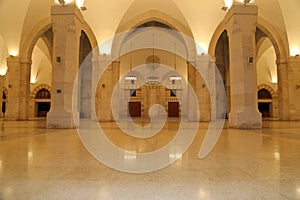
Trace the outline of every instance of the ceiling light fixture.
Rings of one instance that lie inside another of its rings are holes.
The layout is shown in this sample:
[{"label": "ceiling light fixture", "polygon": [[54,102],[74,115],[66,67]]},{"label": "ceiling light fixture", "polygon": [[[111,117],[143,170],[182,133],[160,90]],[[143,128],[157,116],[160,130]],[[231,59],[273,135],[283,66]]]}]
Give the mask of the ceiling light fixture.
[{"label": "ceiling light fixture", "polygon": [[[136,79],[137,81],[137,77],[134,76],[132,72],[132,43],[130,43],[130,67],[129,74],[132,74],[127,76],[126,75],[125,80],[135,81]],[[133,81],[132,83],[134,83]]]},{"label": "ceiling light fixture", "polygon": [[174,75],[173,75],[168,79],[172,81],[178,80],[181,80],[181,77],[177,75],[176,65],[177,63],[177,54],[176,49],[177,51],[176,47],[176,43],[173,45],[175,45],[174,60],[174,71],[175,69]]}]

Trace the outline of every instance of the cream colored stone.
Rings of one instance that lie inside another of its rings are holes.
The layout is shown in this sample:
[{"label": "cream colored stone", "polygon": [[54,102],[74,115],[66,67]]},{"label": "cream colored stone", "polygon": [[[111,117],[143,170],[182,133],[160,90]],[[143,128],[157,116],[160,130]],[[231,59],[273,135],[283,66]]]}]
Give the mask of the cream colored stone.
[{"label": "cream colored stone", "polygon": [[9,94],[7,102],[7,110],[5,118],[7,120],[29,120],[29,106],[30,84],[30,73],[31,61],[27,60],[23,60],[19,57],[7,57],[8,75],[8,84]]},{"label": "cream colored stone", "polygon": [[[230,81],[231,109],[229,115],[229,126],[237,128],[248,129],[262,128],[262,120],[261,113],[258,112],[257,104],[256,77],[256,64],[255,56],[256,58],[255,35],[258,10],[256,6],[233,5],[227,14],[225,20],[227,24],[227,28],[229,40],[230,62]],[[248,60],[252,58],[252,62]]]},{"label": "cream colored stone", "polygon": [[[83,17],[76,5],[67,5],[63,6],[51,6],[51,13],[53,26],[54,42],[53,54],[52,85],[53,90],[52,95],[52,103],[50,112],[47,115],[47,128],[74,128],[74,119],[78,118],[78,111],[73,114],[72,105],[72,95],[75,77],[79,67],[79,44],[83,21]],[[56,60],[60,57],[60,61]]]}]

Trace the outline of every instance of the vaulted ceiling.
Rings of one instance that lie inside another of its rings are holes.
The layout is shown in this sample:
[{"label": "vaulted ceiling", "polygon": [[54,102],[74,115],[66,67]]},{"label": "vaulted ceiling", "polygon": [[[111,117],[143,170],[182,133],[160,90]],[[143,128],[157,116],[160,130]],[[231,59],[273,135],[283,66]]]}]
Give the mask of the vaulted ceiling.
[{"label": "vaulted ceiling", "polygon": [[[148,0],[64,0],[68,3],[76,2],[78,6],[86,6],[87,10],[83,12],[84,17],[94,33],[98,43],[99,44],[111,37],[126,23],[134,21],[139,17],[144,17],[147,12],[150,18],[151,13],[156,13],[157,17],[162,17],[168,20],[173,21],[187,28],[193,38],[207,51],[212,36],[215,30],[225,16],[226,12],[220,9],[224,6],[232,4],[232,0]],[[43,20],[50,17],[50,7],[58,0],[0,0],[0,65],[5,65],[5,60],[8,55],[18,55],[20,42],[23,36],[27,34],[30,30]],[[300,18],[300,0],[252,0],[251,3],[257,4],[259,8],[259,19],[266,21],[272,25],[282,37],[285,42],[289,43],[290,54],[298,54],[300,50],[300,25],[298,21]]]}]

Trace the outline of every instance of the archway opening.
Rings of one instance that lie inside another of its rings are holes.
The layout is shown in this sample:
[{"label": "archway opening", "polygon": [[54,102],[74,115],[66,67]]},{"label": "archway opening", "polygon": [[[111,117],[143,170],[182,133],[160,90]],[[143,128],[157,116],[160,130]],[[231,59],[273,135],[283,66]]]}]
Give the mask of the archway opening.
[{"label": "archway opening", "polygon": [[80,41],[79,54],[79,68],[84,67],[85,70],[82,70],[80,74],[81,76],[80,78],[79,76],[80,86],[80,92],[79,90],[80,96],[80,101],[78,105],[81,107],[77,109],[80,111],[80,118],[91,118],[91,112],[92,98],[91,100],[92,92],[92,46],[90,41],[87,35],[84,31],[81,31]]},{"label": "archway opening", "polygon": [[5,92],[6,91],[3,91],[2,98],[2,113],[5,114],[6,110],[6,106],[7,96]]},{"label": "archway opening", "polygon": [[51,95],[50,91],[44,88],[41,88],[37,93],[35,97],[36,110],[35,115],[37,117],[46,117],[48,112],[49,112],[51,103]]},{"label": "archway opening", "polygon": [[[229,65],[230,67],[229,58],[229,43],[226,29],[225,31],[223,31],[218,40],[217,43],[215,50],[215,63],[223,80],[223,85],[224,83],[226,93],[227,101],[226,100],[227,104],[226,106],[227,108],[226,114],[226,118],[228,118],[228,113],[229,115],[231,105],[230,100],[230,80]],[[217,116],[217,118],[223,117],[221,116]],[[217,107],[219,105],[221,105],[217,103]]]},{"label": "archway opening", "polygon": [[[47,30],[39,37],[34,45],[31,56],[32,61],[30,75],[30,91],[34,91],[38,87],[42,85],[46,85],[51,87],[52,83],[52,59],[53,39],[53,35],[52,28]],[[46,115],[50,109],[51,105],[51,100],[50,102],[51,97],[50,92],[46,89],[40,89],[34,97],[33,103],[29,108],[29,118],[36,117],[46,117]]]},{"label": "archway opening", "polygon": [[[275,50],[274,45],[271,40],[261,29],[257,28],[256,33],[256,43],[257,47],[256,56],[257,86],[266,85],[269,89],[275,93],[277,93],[278,89],[278,81],[277,68],[276,59],[278,56]],[[260,89],[258,95],[258,108],[261,113],[263,118],[269,117],[272,118],[278,118],[278,99],[273,99],[272,101],[272,96],[267,96],[267,92],[271,95],[269,91],[265,89]],[[265,96],[260,96],[264,94]]]},{"label": "archway opening", "polygon": [[268,118],[272,116],[272,96],[270,92],[268,90],[264,89],[260,89],[258,92],[258,108],[261,113],[263,118]]}]

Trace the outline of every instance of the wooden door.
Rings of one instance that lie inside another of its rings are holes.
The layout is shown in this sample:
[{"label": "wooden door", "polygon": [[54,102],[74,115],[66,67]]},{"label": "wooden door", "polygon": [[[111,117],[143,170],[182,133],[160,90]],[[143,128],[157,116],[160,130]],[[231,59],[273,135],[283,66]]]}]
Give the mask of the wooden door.
[{"label": "wooden door", "polygon": [[168,102],[168,117],[179,117],[179,102]]},{"label": "wooden door", "polygon": [[141,102],[129,102],[128,106],[129,116],[132,117],[141,117]]}]

